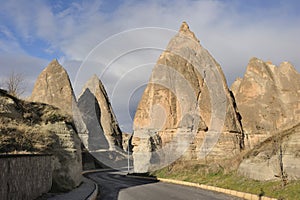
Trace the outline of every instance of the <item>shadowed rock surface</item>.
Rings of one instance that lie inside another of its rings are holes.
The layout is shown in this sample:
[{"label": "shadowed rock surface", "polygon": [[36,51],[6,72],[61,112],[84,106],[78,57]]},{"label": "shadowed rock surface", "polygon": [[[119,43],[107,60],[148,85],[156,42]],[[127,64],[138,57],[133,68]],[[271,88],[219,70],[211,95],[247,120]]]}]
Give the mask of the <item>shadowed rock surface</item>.
[{"label": "shadowed rock surface", "polygon": [[53,170],[53,182],[52,189],[55,191],[65,191],[70,190],[78,186],[81,182],[82,178],[81,174],[82,170],[81,151],[81,143],[75,129],[71,118],[57,108],[49,105],[38,103],[26,102],[9,95],[4,91],[0,89],[0,153],[28,152],[53,154],[52,166],[48,166]]},{"label": "shadowed rock surface", "polygon": [[235,109],[234,96],[230,94],[224,75],[219,65],[209,53],[208,51],[201,46],[194,33],[190,31],[188,25],[184,22],[181,26],[179,32],[169,43],[166,49],[159,58],[152,72],[150,79],[139,104],[134,119],[133,152],[135,172],[146,172],[169,164],[179,158],[190,160],[191,159],[209,159],[216,160],[234,156],[243,146],[243,133],[238,114]]},{"label": "shadowed rock surface", "polygon": [[109,144],[104,134],[104,132],[100,122],[100,116],[101,114],[100,107],[96,98],[91,92],[89,89],[86,89],[84,93],[81,96],[78,101],[78,107],[83,117],[83,120],[88,130],[87,146],[88,150],[95,151],[93,150],[104,149],[109,149]]},{"label": "shadowed rock surface", "polygon": [[127,153],[125,153],[122,147],[122,134],[112,109],[111,105],[104,87],[98,77],[95,75],[84,85],[84,92],[80,96],[78,103],[78,108],[82,117],[83,122],[86,126],[87,134],[80,134],[81,139],[92,155],[103,164],[112,168],[118,169],[123,167],[127,167],[128,160],[127,157]]},{"label": "shadowed rock surface", "polygon": [[[94,116],[98,118],[98,119],[103,131],[108,143],[109,143],[109,149],[113,151],[116,147],[116,146],[122,149],[122,133],[120,129],[114,113],[107,94],[104,87],[102,83],[96,75],[95,75],[90,79],[88,81],[83,88],[83,92],[85,92],[79,97],[81,98],[84,93],[88,90],[94,97],[95,98],[89,97],[89,101],[97,101],[95,102],[91,102],[91,105],[98,104],[99,106],[99,110],[100,111],[94,110],[94,112],[97,116]],[[95,113],[95,111],[99,112]]]}]

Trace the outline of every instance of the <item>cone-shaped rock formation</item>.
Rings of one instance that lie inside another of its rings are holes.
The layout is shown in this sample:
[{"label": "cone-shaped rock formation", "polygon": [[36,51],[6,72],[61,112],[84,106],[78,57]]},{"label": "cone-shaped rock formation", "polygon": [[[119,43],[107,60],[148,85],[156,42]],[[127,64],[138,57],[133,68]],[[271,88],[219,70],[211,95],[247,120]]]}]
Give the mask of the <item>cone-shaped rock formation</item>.
[{"label": "cone-shaped rock formation", "polygon": [[243,133],[238,114],[235,109],[234,97],[230,93],[224,75],[219,65],[209,53],[209,52],[200,45],[198,40],[193,32],[189,28],[187,23],[183,22],[177,35],[171,39],[166,49],[159,58],[153,70],[149,83],[146,88],[137,109],[134,120],[133,154],[134,160],[134,168],[135,172],[146,172],[169,164],[179,158],[188,159],[201,159],[207,157],[214,159],[218,159],[226,157],[231,157],[243,147]]},{"label": "cone-shaped rock formation", "polygon": [[54,59],[41,73],[37,79],[30,99],[31,101],[44,103],[55,106],[59,108],[64,111],[70,115],[72,115],[72,108],[75,102],[75,98],[72,86],[68,75],[65,69],[60,65],[56,59]]},{"label": "cone-shaped rock formation", "polygon": [[[95,112],[98,112],[97,117],[99,120],[99,124],[100,124],[109,144],[109,147],[112,151],[116,146],[122,149],[122,133],[119,127],[117,120],[115,116],[106,91],[102,83],[96,75],[95,75],[90,79],[89,79],[83,88],[84,93],[83,94],[88,90],[95,99],[98,102],[93,102],[98,104],[100,110],[98,111],[95,110]],[[81,94],[80,99],[84,96],[82,95]],[[81,107],[80,105],[79,103],[79,107]]]}]

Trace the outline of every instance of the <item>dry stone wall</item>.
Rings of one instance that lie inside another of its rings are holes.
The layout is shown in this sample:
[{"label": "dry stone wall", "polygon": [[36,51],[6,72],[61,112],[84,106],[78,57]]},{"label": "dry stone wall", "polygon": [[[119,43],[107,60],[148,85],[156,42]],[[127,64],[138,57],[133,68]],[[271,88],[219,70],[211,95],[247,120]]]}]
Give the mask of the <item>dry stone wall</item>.
[{"label": "dry stone wall", "polygon": [[0,200],[8,200],[20,199],[27,200],[35,199],[50,190],[52,185],[52,174],[51,161],[52,159],[50,155],[1,155],[0,158],[0,187]]}]

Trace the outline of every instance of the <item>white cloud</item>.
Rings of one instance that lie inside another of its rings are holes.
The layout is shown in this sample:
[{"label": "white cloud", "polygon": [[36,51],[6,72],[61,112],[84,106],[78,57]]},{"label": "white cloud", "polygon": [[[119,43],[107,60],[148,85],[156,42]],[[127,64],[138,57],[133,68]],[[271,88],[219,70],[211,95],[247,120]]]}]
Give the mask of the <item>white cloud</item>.
[{"label": "white cloud", "polygon": [[[260,1],[255,2],[260,6],[255,7],[253,2],[229,1],[137,1],[132,0],[124,2],[109,14],[105,10],[103,1],[86,1],[71,3],[67,2],[68,6],[65,6],[66,2],[52,5],[45,1],[5,1],[0,9],[1,13],[6,13],[7,19],[23,40],[28,41],[38,38],[49,43],[45,50],[52,51],[59,51],[63,53],[60,58],[70,74],[71,80],[75,81],[76,73],[82,61],[96,45],[113,35],[129,29],[145,27],[160,27],[178,30],[182,21],[187,21],[204,47],[208,49],[221,65],[230,85],[237,76],[243,76],[248,60],[253,56],[267,60],[271,60],[277,65],[281,62],[287,60],[293,63],[300,72],[300,58],[298,54],[300,29],[300,19],[296,11],[299,6],[292,1],[274,1],[270,4]],[[129,73],[131,68],[147,63],[156,62],[158,54],[152,52],[148,55],[141,53],[129,53],[116,61],[102,79],[111,96],[116,82],[124,74],[135,76],[135,83],[126,78],[122,80],[123,88],[127,83],[129,87],[119,92],[114,104],[115,109],[123,108],[115,114],[119,117],[127,105],[128,99],[124,99],[128,90],[135,88],[137,84],[148,80],[151,72],[144,72],[137,75]],[[112,40],[102,47],[101,51],[96,52],[92,62],[86,62],[87,68],[79,72],[85,74],[83,80],[87,79],[92,75],[94,69],[96,74],[101,75],[104,66],[126,50],[131,49],[139,45],[165,47],[171,36],[155,34],[141,35],[135,34],[133,38],[128,37],[124,40]],[[1,28],[4,33],[11,43],[0,38],[0,49],[12,52],[16,49],[23,50],[16,40],[12,39],[16,33]],[[22,55],[27,54],[22,51]],[[10,60],[3,57],[4,60]]]},{"label": "white cloud", "polygon": [[35,82],[39,74],[48,63],[47,64],[48,61],[30,56],[22,54],[10,53],[1,53],[0,56],[0,72],[1,70],[0,78],[0,82],[2,81],[14,71],[15,72],[20,73],[23,75],[24,79],[24,87],[26,90],[24,94],[22,94],[23,97],[27,97],[30,96]]}]

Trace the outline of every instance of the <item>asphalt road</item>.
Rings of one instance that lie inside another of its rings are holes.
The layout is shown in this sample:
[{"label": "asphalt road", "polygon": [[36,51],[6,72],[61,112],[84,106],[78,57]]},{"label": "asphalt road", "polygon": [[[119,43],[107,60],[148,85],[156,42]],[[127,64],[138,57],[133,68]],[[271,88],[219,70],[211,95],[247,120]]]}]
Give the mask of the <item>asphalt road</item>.
[{"label": "asphalt road", "polygon": [[115,171],[108,171],[104,172],[99,172],[86,175],[91,179],[98,183],[99,188],[100,192],[98,199],[103,200],[225,200],[234,199],[238,200],[239,198],[211,191],[185,186],[160,182],[153,180],[149,180],[137,178],[127,177],[124,173]]}]

